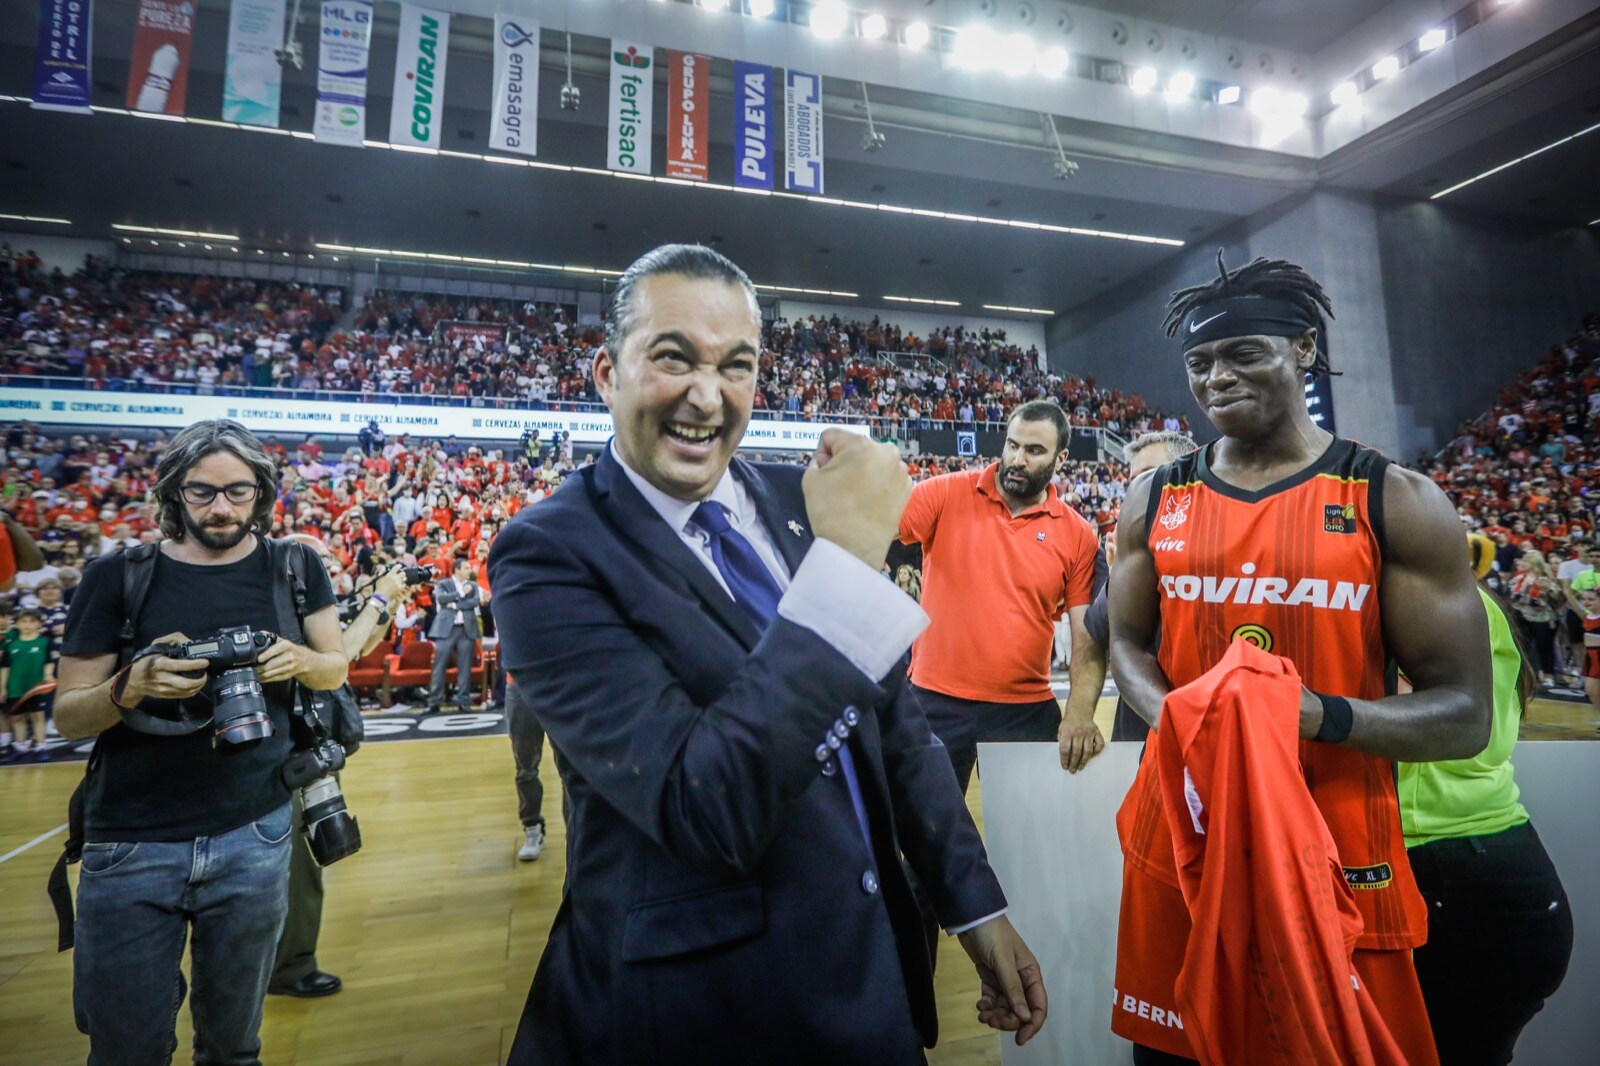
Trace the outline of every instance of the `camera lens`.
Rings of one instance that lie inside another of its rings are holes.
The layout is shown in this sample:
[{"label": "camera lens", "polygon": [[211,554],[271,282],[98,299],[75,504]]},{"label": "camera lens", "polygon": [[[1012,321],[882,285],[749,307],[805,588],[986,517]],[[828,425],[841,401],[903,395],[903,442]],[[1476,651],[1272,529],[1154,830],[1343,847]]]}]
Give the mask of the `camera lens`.
[{"label": "camera lens", "polygon": [[330,774],[306,786],[301,793],[303,820],[312,854],[319,866],[327,866],[358,851],[362,844],[357,820],[348,810],[337,780]]},{"label": "camera lens", "polygon": [[266,706],[261,685],[253,667],[245,666],[226,670],[217,677],[213,689],[215,739],[219,742],[235,745],[247,744],[271,736],[274,731]]}]

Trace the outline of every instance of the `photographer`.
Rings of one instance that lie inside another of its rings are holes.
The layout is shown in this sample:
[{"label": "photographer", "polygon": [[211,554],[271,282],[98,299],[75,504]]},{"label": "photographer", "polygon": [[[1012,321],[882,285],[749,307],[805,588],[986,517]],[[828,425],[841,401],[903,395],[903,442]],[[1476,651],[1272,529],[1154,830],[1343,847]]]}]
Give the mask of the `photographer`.
[{"label": "photographer", "polygon": [[[258,1063],[262,1004],[286,907],[292,824],[290,794],[281,771],[291,751],[297,688],[332,690],[344,683],[347,666],[327,574],[302,546],[264,541],[276,494],[275,468],[254,436],[236,422],[208,419],[181,431],[159,460],[153,492],[165,541],[94,560],[73,601],[59,671],[56,726],[66,738],[98,737],[82,791],[82,871],[78,891],[74,998],[78,1027],[90,1037],[92,1062],[140,1064],[165,1061],[177,1047],[173,1024],[184,986],[179,970],[186,937],[193,936],[192,984],[196,1063]],[[237,635],[254,658],[228,659],[229,688],[217,685],[206,668]],[[271,635],[298,620],[305,644]],[[295,568],[295,614],[281,609]],[[217,639],[183,649],[187,633]],[[248,626],[252,635],[218,631]]]}]

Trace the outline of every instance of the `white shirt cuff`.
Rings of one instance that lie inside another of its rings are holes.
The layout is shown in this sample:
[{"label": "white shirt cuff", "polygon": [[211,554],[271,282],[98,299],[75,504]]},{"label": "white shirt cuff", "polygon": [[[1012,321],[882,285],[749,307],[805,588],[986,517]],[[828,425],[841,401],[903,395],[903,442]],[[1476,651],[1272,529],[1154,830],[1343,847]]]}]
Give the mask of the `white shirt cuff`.
[{"label": "white shirt cuff", "polygon": [[1006,914],[1008,908],[1004,908],[987,916],[961,926],[952,928],[946,930],[947,935],[954,936],[964,933]]},{"label": "white shirt cuff", "polygon": [[918,604],[894,584],[833,542],[818,537],[804,558],[778,605],[778,615],[819,635],[875,683],[882,680],[930,622]]}]

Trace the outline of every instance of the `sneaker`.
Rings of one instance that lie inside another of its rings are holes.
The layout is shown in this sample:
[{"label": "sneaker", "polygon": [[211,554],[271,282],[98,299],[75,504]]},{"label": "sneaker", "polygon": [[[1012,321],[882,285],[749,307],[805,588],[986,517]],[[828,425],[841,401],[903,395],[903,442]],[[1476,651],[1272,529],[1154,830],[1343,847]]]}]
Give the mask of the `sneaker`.
[{"label": "sneaker", "polygon": [[542,824],[525,827],[524,841],[516,854],[519,861],[528,862],[536,860],[540,857],[545,839],[544,828]]}]

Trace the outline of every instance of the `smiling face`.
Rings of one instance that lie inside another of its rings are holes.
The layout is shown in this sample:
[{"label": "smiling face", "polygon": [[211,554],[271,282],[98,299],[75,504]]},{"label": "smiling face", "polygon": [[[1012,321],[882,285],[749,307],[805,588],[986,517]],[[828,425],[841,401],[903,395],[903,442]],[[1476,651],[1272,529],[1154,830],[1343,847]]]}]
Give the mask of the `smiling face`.
[{"label": "smiling face", "polygon": [[1259,336],[1224,338],[1189,349],[1183,357],[1191,393],[1210,421],[1225,436],[1243,439],[1260,439],[1296,412],[1305,412],[1304,376],[1316,359],[1316,330],[1310,330],[1298,338]]},{"label": "smiling face", "polygon": [[624,462],[654,486],[685,502],[707,498],[726,470],[748,423],[754,401],[759,343],[759,317],[741,285],[660,273],[639,282],[631,325],[618,353],[603,348],[596,357],[592,373],[598,390],[614,416],[616,446]]}]

